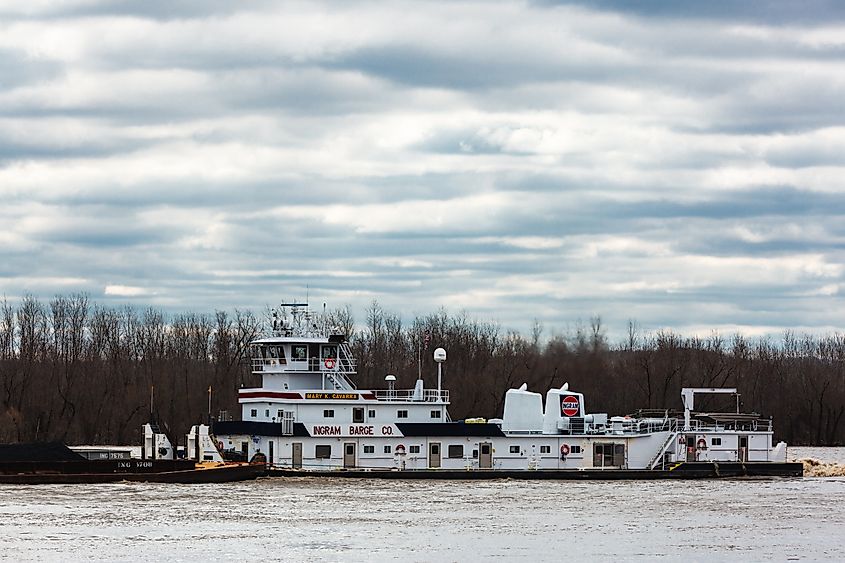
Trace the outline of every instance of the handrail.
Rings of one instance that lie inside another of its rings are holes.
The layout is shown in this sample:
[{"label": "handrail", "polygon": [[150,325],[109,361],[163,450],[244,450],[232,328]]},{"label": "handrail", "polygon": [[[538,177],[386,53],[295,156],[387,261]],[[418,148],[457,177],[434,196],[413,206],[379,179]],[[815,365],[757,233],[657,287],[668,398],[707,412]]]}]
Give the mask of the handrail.
[{"label": "handrail", "polygon": [[415,399],[415,389],[408,389],[406,390],[378,390],[374,391],[377,400],[389,402],[407,402],[411,401],[430,402],[440,402],[449,403],[449,390],[424,389],[420,399]]}]

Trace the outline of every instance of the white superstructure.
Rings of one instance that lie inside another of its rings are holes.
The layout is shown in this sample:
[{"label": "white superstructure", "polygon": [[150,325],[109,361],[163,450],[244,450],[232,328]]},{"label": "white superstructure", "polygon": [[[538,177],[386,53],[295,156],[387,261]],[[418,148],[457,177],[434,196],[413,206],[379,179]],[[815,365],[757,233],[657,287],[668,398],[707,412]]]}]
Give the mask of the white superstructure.
[{"label": "white superstructure", "polygon": [[[617,416],[586,412],[584,396],[564,385],[541,394],[522,388],[507,390],[502,419],[451,421],[448,412],[449,392],[440,388],[440,373],[437,389],[426,389],[420,378],[413,389],[394,389],[394,375],[386,375],[387,390],[360,390],[355,387],[356,362],[343,335],[318,329],[305,304],[282,305],[286,315],[276,320],[273,334],[252,342],[252,372],[262,376],[262,387],[240,389],[241,421],[216,421],[212,432],[223,457],[265,458],[271,468],[310,469],[436,469],[543,470],[612,468],[619,469],[661,469],[680,462],[786,462],[786,445],[782,442],[773,448],[771,420],[743,413],[705,413],[694,411],[695,396],[707,393],[736,393],[736,389],[686,388],[682,390],[683,416],[665,411],[657,415]],[[434,354],[439,369],[447,354],[439,348]]]}]

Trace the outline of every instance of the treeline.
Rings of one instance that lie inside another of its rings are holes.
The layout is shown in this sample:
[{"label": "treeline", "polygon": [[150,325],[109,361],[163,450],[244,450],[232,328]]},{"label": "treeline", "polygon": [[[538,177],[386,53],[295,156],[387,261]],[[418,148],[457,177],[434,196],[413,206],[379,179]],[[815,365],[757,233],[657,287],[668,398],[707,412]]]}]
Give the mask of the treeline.
[{"label": "treeline", "polygon": [[[386,374],[396,374],[398,388],[410,388],[420,372],[428,387],[436,387],[436,366],[431,356],[440,345],[449,351],[442,382],[451,393],[453,420],[471,416],[501,417],[505,390],[523,384],[540,393],[569,381],[570,387],[584,393],[588,411],[624,414],[639,408],[680,408],[681,387],[738,387],[744,410],[774,416],[777,438],[796,444],[836,445],[845,443],[845,335],[818,337],[785,333],[782,338],[749,340],[736,334],[727,339],[715,333],[707,338],[684,337],[671,332],[643,333],[631,322],[624,342],[610,343],[598,317],[567,332],[546,337],[540,324],[528,335],[502,330],[499,326],[440,311],[408,322],[374,303],[357,327],[349,308],[334,310],[318,321],[342,328],[350,337],[359,364],[357,381],[360,388],[383,388]],[[260,379],[250,374],[248,342],[265,330],[270,317],[239,311],[209,315],[183,314],[169,318],[155,309],[109,308],[90,303],[85,295],[60,296],[45,304],[29,296],[16,305],[4,302],[0,311],[0,441],[61,440],[71,443],[139,443],[139,426],[153,417],[181,442],[190,424],[206,420],[210,386],[212,414],[224,410],[238,416],[237,388],[260,385]],[[723,397],[704,398],[695,405],[702,410],[733,408]]]}]

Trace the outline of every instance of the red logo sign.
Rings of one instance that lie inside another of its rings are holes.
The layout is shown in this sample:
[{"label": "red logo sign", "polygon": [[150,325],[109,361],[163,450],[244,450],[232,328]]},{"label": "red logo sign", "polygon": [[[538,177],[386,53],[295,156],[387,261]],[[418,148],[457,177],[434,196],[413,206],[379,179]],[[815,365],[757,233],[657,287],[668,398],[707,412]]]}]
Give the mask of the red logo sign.
[{"label": "red logo sign", "polygon": [[561,399],[561,412],[564,416],[571,417],[579,414],[579,400],[577,396],[570,395],[565,397]]}]

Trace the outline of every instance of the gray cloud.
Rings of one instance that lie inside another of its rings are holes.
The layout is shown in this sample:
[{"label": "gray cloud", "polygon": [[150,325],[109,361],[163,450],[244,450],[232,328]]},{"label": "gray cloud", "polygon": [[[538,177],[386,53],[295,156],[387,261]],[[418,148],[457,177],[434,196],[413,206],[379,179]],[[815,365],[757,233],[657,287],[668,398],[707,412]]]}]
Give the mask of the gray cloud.
[{"label": "gray cloud", "polygon": [[287,4],[68,2],[59,9],[38,4],[0,9],[0,208],[0,291],[10,297],[88,291],[97,302],[160,306],[170,311],[254,308],[310,291],[315,300],[362,310],[374,298],[407,317],[444,307],[524,330],[537,317],[553,332],[600,313],[611,331],[621,333],[630,317],[645,327],[707,333],[711,329],[769,334],[787,327],[821,331],[841,330],[845,285],[843,151],[845,147],[842,12],[837,3],[773,1],[761,7],[733,1],[719,4],[504,2],[486,5],[458,2],[409,2],[387,6],[326,2]]}]

